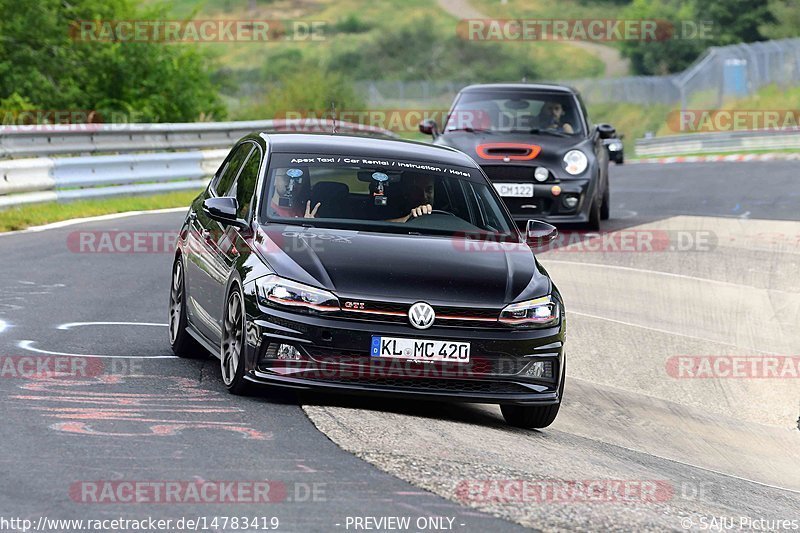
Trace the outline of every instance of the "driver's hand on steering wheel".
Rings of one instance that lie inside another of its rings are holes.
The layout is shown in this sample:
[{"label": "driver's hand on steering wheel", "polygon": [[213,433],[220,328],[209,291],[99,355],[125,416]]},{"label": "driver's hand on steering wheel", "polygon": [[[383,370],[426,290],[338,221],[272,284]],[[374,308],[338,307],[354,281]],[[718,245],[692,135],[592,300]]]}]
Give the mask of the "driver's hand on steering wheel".
[{"label": "driver's hand on steering wheel", "polygon": [[424,204],[419,206],[412,209],[409,215],[409,219],[416,218],[424,215],[428,215],[432,213],[433,209],[431,204]]}]

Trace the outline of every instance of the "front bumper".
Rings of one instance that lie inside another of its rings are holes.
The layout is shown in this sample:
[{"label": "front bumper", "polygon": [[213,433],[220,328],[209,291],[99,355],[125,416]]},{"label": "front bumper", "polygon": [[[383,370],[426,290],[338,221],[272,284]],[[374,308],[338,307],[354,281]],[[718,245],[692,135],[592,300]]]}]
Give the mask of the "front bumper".
[{"label": "front bumper", "polygon": [[[436,326],[424,331],[414,329],[410,325],[363,320],[341,319],[292,313],[259,307],[256,315],[248,318],[246,379],[252,382],[296,389],[466,402],[530,405],[546,405],[560,402],[559,387],[563,379],[565,324],[563,318],[559,326],[541,330],[514,330],[502,327],[471,328]],[[470,364],[462,365],[451,363],[430,363],[370,357],[371,335],[471,342]],[[300,354],[301,360],[289,360],[270,357],[270,345],[293,345]],[[550,362],[552,377],[531,377],[525,372],[534,361]]]}]

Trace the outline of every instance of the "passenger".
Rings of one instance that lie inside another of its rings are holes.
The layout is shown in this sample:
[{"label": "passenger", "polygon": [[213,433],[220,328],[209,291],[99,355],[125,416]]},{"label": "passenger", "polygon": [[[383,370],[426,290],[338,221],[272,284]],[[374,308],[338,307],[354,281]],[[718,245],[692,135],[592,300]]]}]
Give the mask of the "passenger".
[{"label": "passenger", "polygon": [[[292,191],[292,196],[295,200],[300,199],[295,205],[289,206],[284,206],[280,205],[281,198],[286,198],[291,179],[287,174],[287,169],[278,169],[275,174],[274,180],[274,192],[271,198],[270,207],[273,213],[279,217],[292,218],[314,218],[321,204],[318,202],[312,210],[310,200],[306,201],[304,214],[301,200],[304,195],[299,191]],[[305,190],[309,187],[301,185],[301,190]],[[308,182],[308,178],[304,178],[304,182]]]}]

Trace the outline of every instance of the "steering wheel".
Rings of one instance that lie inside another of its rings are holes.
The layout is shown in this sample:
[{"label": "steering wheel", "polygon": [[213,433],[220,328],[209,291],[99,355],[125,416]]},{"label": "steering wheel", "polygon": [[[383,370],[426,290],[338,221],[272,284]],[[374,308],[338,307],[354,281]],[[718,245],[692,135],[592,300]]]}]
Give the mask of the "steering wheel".
[{"label": "steering wheel", "polygon": [[437,209],[433,209],[430,214],[407,218],[406,223],[409,224],[413,224],[432,216],[433,215],[439,215],[450,216],[458,218],[455,214],[448,211]]}]

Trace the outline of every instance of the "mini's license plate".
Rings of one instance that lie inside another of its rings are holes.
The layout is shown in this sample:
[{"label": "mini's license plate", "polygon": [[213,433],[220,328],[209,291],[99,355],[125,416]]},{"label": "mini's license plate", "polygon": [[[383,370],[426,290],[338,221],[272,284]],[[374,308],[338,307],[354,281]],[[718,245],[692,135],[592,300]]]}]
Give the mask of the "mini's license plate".
[{"label": "mini's license plate", "polygon": [[531,183],[494,183],[494,186],[500,196],[505,197],[534,197],[534,185]]},{"label": "mini's license plate", "polygon": [[469,362],[470,354],[470,343],[461,342],[420,339],[396,338],[392,337],[372,336],[371,357],[379,357],[425,361],[445,361],[463,363]]}]

